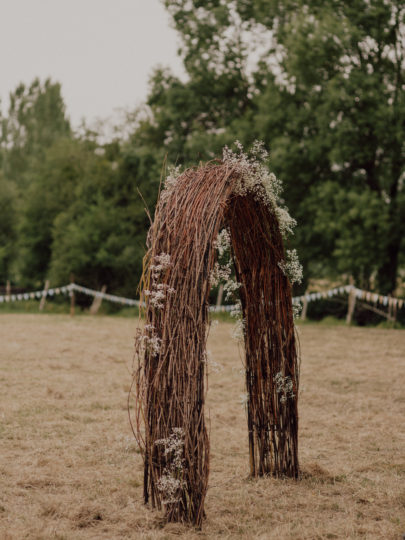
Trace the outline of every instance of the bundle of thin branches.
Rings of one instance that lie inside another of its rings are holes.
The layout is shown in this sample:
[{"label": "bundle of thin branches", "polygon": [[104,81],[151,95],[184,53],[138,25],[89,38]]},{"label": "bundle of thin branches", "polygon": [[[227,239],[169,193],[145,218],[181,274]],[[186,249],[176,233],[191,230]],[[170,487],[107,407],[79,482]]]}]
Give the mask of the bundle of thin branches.
[{"label": "bundle of thin branches", "polygon": [[251,475],[255,476],[264,474],[298,476],[297,439],[297,410],[298,372],[290,284],[282,266],[285,256],[278,215],[273,202],[269,203],[264,187],[249,180],[237,159],[226,159],[194,169],[189,169],[176,178],[169,178],[165,189],[161,194],[148,238],[149,245],[141,288],[146,304],[146,323],[136,339],[137,366],[135,372],[135,432],[144,455],[144,499],[159,509],[164,506],[167,521],[186,521],[201,527],[209,472],[209,444],[204,417],[204,378],[206,367],[206,347],[211,273],[217,258],[215,242],[222,227],[229,227],[236,274],[239,282],[244,325],[248,421]]}]

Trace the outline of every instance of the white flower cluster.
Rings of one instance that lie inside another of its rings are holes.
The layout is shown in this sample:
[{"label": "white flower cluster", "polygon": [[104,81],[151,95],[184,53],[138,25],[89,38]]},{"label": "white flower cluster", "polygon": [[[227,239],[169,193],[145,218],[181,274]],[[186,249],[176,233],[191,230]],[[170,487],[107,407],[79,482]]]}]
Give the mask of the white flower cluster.
[{"label": "white flower cluster", "polygon": [[292,305],[293,313],[293,317],[294,319],[298,319],[300,317],[303,305],[299,303],[293,303]]},{"label": "white flower cluster", "polygon": [[[154,257],[154,264],[150,265],[151,273],[151,290],[144,290],[145,297],[149,297],[149,304],[158,310],[164,308],[164,304],[168,294],[174,294],[175,290],[168,285],[159,282],[162,273],[171,266],[170,255],[163,252]],[[155,332],[155,327],[151,324],[146,324],[144,328],[143,333],[139,328],[135,338],[136,352],[139,358],[144,358],[146,352],[154,356],[160,355],[162,340]]]},{"label": "white flower cluster", "polygon": [[155,445],[160,445],[164,447],[164,455],[170,457],[170,467],[176,470],[182,470],[184,460],[182,459],[184,444],[184,432],[183,428],[172,428],[172,431],[168,438],[161,439],[155,440]]},{"label": "white flower cluster", "polygon": [[282,190],[281,182],[276,178],[274,174],[269,172],[265,164],[268,159],[268,154],[264,147],[263,143],[256,141],[253,145],[249,154],[245,153],[242,144],[236,140],[235,145],[238,152],[234,152],[225,145],[223,152],[223,161],[229,163],[238,171],[239,175],[234,187],[234,193],[240,196],[245,196],[249,193],[253,194],[257,201],[270,206],[275,209]]},{"label": "white flower cluster", "polygon": [[208,350],[203,353],[203,362],[208,366],[209,366],[210,370],[215,373],[219,373],[223,371],[223,366],[219,363],[217,362],[213,359],[211,351]]},{"label": "white flower cluster", "polygon": [[210,274],[210,283],[212,287],[216,286],[222,281],[226,282],[230,279],[231,273],[231,267],[232,261],[230,260],[225,264],[220,264],[216,261],[213,269]]},{"label": "white flower cluster", "polygon": [[154,329],[153,325],[145,325],[143,333],[140,329],[137,330],[137,334],[135,338],[136,350],[137,356],[144,359],[145,352],[150,353],[153,357],[159,354],[161,350],[162,340],[154,333]]},{"label": "white flower cluster", "polygon": [[151,290],[143,290],[145,296],[149,297],[149,303],[156,309],[163,309],[167,294],[174,294],[176,290],[168,286],[167,284],[159,283],[162,272],[171,266],[170,255],[162,252],[161,254],[154,257],[154,264],[150,266],[151,274]]},{"label": "white flower cluster", "polygon": [[227,300],[231,300],[234,296],[236,291],[240,288],[241,284],[232,279],[228,279],[224,285],[225,298],[226,302]]},{"label": "white flower cluster", "polygon": [[296,283],[301,283],[303,275],[303,271],[302,266],[299,262],[298,256],[296,250],[294,249],[292,250],[287,250],[287,254],[286,261],[281,261],[277,264],[283,272],[290,280],[291,284]]},{"label": "white flower cluster", "polygon": [[231,337],[237,341],[239,342],[243,342],[244,341],[245,331],[245,319],[243,319],[240,315],[237,319],[231,333]]},{"label": "white flower cluster", "polygon": [[178,492],[182,484],[180,480],[165,472],[157,481],[157,488],[163,495],[165,499],[162,500],[163,504],[170,504],[178,502],[179,498]]},{"label": "white flower cluster", "polygon": [[165,180],[164,187],[160,195],[160,202],[165,203],[167,202],[167,200],[177,184],[179,175],[181,174],[181,166],[177,166],[175,167],[169,167],[168,172],[169,173]]},{"label": "white flower cluster", "polygon": [[238,140],[234,143],[238,151],[234,152],[225,145],[223,152],[223,162],[227,163],[236,169],[239,175],[234,187],[234,193],[240,196],[245,196],[249,193],[253,194],[254,198],[259,202],[268,206],[274,211],[278,221],[281,234],[285,237],[289,234],[292,234],[296,221],[288,214],[288,209],[280,205],[280,199],[282,191],[282,182],[278,180],[274,174],[269,172],[266,165],[269,157],[262,142],[255,141],[249,153],[245,153],[242,145]]},{"label": "white flower cluster", "polygon": [[210,276],[210,280],[211,286],[217,286],[222,280],[224,284],[225,300],[229,300],[233,297],[235,292],[239,289],[240,284],[231,278],[233,259],[230,251],[231,239],[229,230],[224,227],[219,233],[213,244],[214,247],[217,251],[219,259],[227,255],[227,259],[225,263],[216,262]]},{"label": "white flower cluster", "polygon": [[219,324],[219,323],[218,319],[215,319],[210,321],[210,328],[211,332],[216,329],[217,329],[217,328]]},{"label": "white flower cluster", "polygon": [[275,214],[276,214],[281,234],[283,238],[286,238],[288,235],[293,234],[293,230],[297,223],[295,219],[291,217],[288,211],[285,207],[277,206],[275,209]]},{"label": "white flower cluster", "polygon": [[240,402],[243,408],[246,408],[248,404],[249,400],[249,394],[247,393],[242,393],[244,394],[240,394]]},{"label": "white flower cluster", "polygon": [[245,332],[246,322],[242,315],[242,306],[240,300],[238,300],[230,312],[230,316],[236,319],[235,324],[231,332],[231,337],[235,340],[239,342],[243,342],[245,337]]},{"label": "white flower cluster", "polygon": [[242,310],[242,306],[240,300],[238,300],[231,311],[230,312],[230,316],[234,318],[238,318],[241,316]]},{"label": "white flower cluster", "polygon": [[284,404],[288,398],[294,398],[293,387],[293,383],[290,376],[283,376],[282,372],[278,372],[274,377],[274,381],[276,385],[276,391],[278,394],[282,394],[280,400]]},{"label": "white flower cluster", "polygon": [[[213,244],[218,253],[218,258],[222,258],[227,257],[226,262],[222,263],[216,262],[210,276],[210,280],[211,286],[217,286],[221,281],[224,282],[225,301],[235,298],[235,294],[241,286],[241,284],[231,277],[233,261],[231,251],[230,252],[231,239],[229,230],[225,227],[218,235],[216,240]],[[240,301],[237,301],[235,308],[230,312],[231,316],[237,318],[236,323],[231,333],[232,338],[242,342],[244,338],[244,321],[241,315],[242,314]]]},{"label": "white flower cluster", "polygon": [[230,233],[228,228],[224,228],[219,232],[216,240],[213,244],[218,253],[218,257],[222,257],[230,248],[231,240]]},{"label": "white flower cluster", "polygon": [[156,440],[155,445],[161,446],[165,447],[163,452],[166,457],[168,465],[165,468],[163,473],[157,482],[157,488],[162,494],[164,498],[162,502],[165,504],[177,503],[179,499],[179,491],[183,484],[182,480],[180,478],[183,470],[184,458],[183,460],[184,438],[184,430],[181,428],[173,428],[171,433],[168,438]]}]

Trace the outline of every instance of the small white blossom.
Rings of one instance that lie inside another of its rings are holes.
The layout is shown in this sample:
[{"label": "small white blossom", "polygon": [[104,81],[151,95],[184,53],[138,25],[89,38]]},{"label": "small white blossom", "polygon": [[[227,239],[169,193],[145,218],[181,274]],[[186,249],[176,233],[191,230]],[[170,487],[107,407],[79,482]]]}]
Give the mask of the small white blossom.
[{"label": "small white blossom", "polygon": [[164,188],[160,195],[160,202],[164,204],[166,203],[170,195],[173,191],[178,183],[178,179],[181,173],[181,166],[174,167],[170,167],[168,171],[168,175],[164,183]]},{"label": "small white blossom", "polygon": [[169,254],[162,252],[161,251],[160,255],[155,256],[155,261],[158,262],[159,265],[161,265],[161,269],[165,269],[171,266],[172,262],[171,264],[170,256]]},{"label": "small white blossom", "polygon": [[239,342],[243,342],[244,341],[245,331],[245,320],[239,317],[236,321],[231,333],[231,337],[237,341]]},{"label": "small white blossom", "polygon": [[293,234],[293,230],[297,223],[295,219],[291,217],[287,209],[279,206],[275,210],[275,214],[276,214],[279,226],[280,231],[283,237],[284,238],[291,234]]},{"label": "small white blossom", "polygon": [[221,265],[216,261],[213,269],[210,274],[210,282],[211,286],[217,286],[221,280],[227,281],[230,277],[231,273],[231,260],[225,265]]},{"label": "small white blossom", "polygon": [[242,313],[242,306],[240,300],[233,306],[231,307],[233,308],[230,312],[230,316],[234,318],[240,318]]},{"label": "small white blossom", "polygon": [[231,241],[230,233],[228,229],[224,227],[224,229],[220,231],[215,242],[213,243],[214,247],[218,252],[218,256],[221,257],[229,250]]},{"label": "small white blossom", "polygon": [[241,284],[231,279],[229,279],[224,285],[225,299],[226,301],[232,299],[236,291],[240,288]]},{"label": "small white blossom", "polygon": [[277,264],[283,272],[289,279],[292,285],[294,282],[301,283],[303,275],[303,271],[302,266],[299,262],[298,256],[296,250],[294,249],[292,250],[287,250],[287,254],[286,261],[281,261]]},{"label": "small white blossom", "polygon": [[156,485],[157,489],[161,492],[164,498],[162,499],[163,504],[172,504],[178,502],[179,498],[178,492],[181,486],[181,481],[173,476],[172,474],[165,472],[157,481]]},{"label": "small white blossom", "polygon": [[168,438],[156,440],[154,445],[159,445],[164,447],[164,455],[172,458],[170,466],[176,469],[181,469],[183,464],[183,458],[182,458],[184,443],[184,430],[181,428],[172,428],[171,433]]},{"label": "small white blossom", "polygon": [[209,366],[210,370],[215,373],[219,373],[223,371],[223,366],[217,362],[213,359],[211,351],[208,350],[203,353],[203,362],[208,366]]},{"label": "small white blossom", "polygon": [[184,485],[181,479],[184,462],[183,456],[184,442],[184,430],[181,428],[173,428],[169,437],[155,441],[155,445],[159,446],[163,446],[163,453],[167,461],[167,465],[162,475],[157,482],[157,488],[162,494],[163,498],[162,503],[169,504],[178,502],[180,496],[179,491]]},{"label": "small white blossom", "polygon": [[293,383],[290,376],[283,376],[282,372],[278,372],[274,377],[274,381],[276,385],[276,393],[281,394],[280,401],[284,404],[288,398],[294,398],[295,396],[293,392]]},{"label": "small white blossom", "polygon": [[302,305],[299,303],[293,303],[292,307],[293,311],[293,318],[295,319],[299,318],[300,315],[302,310]]},{"label": "small white blossom", "polygon": [[241,404],[244,408],[247,407],[249,400],[249,394],[247,393],[242,393],[244,394],[240,394],[240,402]]},{"label": "small white blossom", "polygon": [[154,335],[153,336],[149,338],[147,344],[151,351],[152,355],[157,355],[160,353],[162,341],[159,337],[158,337]]},{"label": "small white blossom", "polygon": [[217,328],[219,324],[219,323],[218,319],[215,319],[211,321],[210,326],[211,330],[213,330]]},{"label": "small white blossom", "polygon": [[145,296],[149,298],[149,302],[152,307],[157,310],[163,309],[165,306],[165,302],[168,294],[174,294],[176,290],[165,283],[158,283],[162,273],[172,265],[169,254],[162,252],[160,254],[155,256],[153,261],[155,264],[150,264],[151,276],[151,289],[143,291]]},{"label": "small white blossom", "polygon": [[155,329],[155,327],[151,324],[146,324],[144,328],[145,330],[145,331],[149,332],[153,332]]},{"label": "small white blossom", "polygon": [[223,162],[227,163],[235,169],[238,173],[238,177],[235,182],[234,189],[235,194],[244,197],[250,192],[257,201],[271,208],[274,212],[278,220],[281,234],[285,237],[292,232],[296,222],[289,214],[286,208],[279,206],[282,189],[282,184],[273,173],[269,173],[266,163],[268,160],[268,154],[264,147],[262,142],[255,141],[249,153],[245,153],[242,145],[238,140],[234,143],[238,151],[234,152],[225,145],[223,153]]}]

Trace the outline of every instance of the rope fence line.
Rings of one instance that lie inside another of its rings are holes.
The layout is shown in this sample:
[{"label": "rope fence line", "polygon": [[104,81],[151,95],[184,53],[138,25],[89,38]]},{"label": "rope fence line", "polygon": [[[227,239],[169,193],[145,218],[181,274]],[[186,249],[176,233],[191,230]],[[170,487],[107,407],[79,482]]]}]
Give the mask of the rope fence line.
[{"label": "rope fence line", "polygon": [[112,302],[132,306],[137,306],[141,305],[139,300],[132,299],[118,296],[91,289],[74,283],[69,284],[61,287],[52,288],[31,292],[6,295],[0,295],[0,303],[20,301],[34,299],[40,299],[49,296],[53,296],[61,294],[68,294],[70,295],[75,291],[94,297],[100,298]]},{"label": "rope fence line", "polygon": [[140,302],[139,300],[123,297],[118,296],[105,293],[91,289],[73,283],[69,285],[71,291],[76,291],[90,296],[99,298],[115,303],[119,303],[124,305],[133,306],[139,306]]},{"label": "rope fence line", "polygon": [[[74,291],[104,300],[129,306],[140,306],[140,301],[135,299],[118,296],[95,290],[73,283],[64,286],[23,293],[0,295],[0,303],[39,299],[49,296],[53,296],[61,294],[72,294]],[[309,293],[301,296],[297,296],[292,299],[294,304],[301,304],[305,301],[310,302],[314,301],[352,293],[358,299],[383,306],[394,307],[401,309],[405,304],[405,300],[389,296],[382,295],[357,288],[352,285],[346,285],[320,292]],[[236,309],[238,305],[219,305],[221,306],[210,305],[210,311],[215,312],[230,312]]]},{"label": "rope fence line", "polygon": [[367,291],[357,288],[352,285],[347,285],[321,292],[311,293],[296,297],[293,298],[293,303],[301,303],[305,300],[308,302],[321,299],[326,299],[330,297],[337,296],[345,293],[348,294],[353,293],[357,299],[361,299],[375,304],[379,304],[385,306],[395,306],[400,309],[404,306],[405,300],[397,298]]}]

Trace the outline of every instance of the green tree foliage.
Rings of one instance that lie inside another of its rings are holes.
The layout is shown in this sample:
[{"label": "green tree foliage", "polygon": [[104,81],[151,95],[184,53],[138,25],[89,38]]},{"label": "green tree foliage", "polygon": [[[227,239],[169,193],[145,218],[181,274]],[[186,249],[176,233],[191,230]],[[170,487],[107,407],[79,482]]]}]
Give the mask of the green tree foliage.
[{"label": "green tree foliage", "polygon": [[21,286],[40,287],[49,276],[53,284],[66,283],[73,272],[77,281],[96,288],[106,283],[109,290],[134,296],[141,272],[149,219],[145,210],[145,204],[152,212],[158,191],[162,165],[164,161],[164,149],[157,152],[149,140],[148,146],[143,143],[142,123],[137,121],[136,137],[99,145],[97,133],[84,127],[81,135],[72,133],[67,121],[59,84],[35,80],[30,86],[20,85],[12,95],[9,113],[2,121],[1,152],[3,171],[0,176],[0,281],[11,279]]},{"label": "green tree foliage", "polygon": [[[76,187],[74,202],[60,211],[54,220],[52,231],[52,255],[50,265],[50,274],[52,281],[57,283],[66,282],[72,272],[77,281],[96,288],[106,284],[112,292],[134,296],[142,270],[142,260],[145,253],[145,236],[150,224],[145,209],[145,204],[154,205],[159,183],[159,174],[154,157],[129,145],[114,155],[112,161],[108,146],[103,156],[93,156],[86,159],[86,167]],[[142,191],[144,202],[140,196],[138,189]]]},{"label": "green tree foliage", "polygon": [[3,168],[5,176],[9,179],[15,181],[22,187],[26,186],[25,174],[32,161],[42,159],[45,149],[49,147],[60,137],[68,137],[70,133],[70,125],[66,115],[64,102],[61,93],[60,83],[54,83],[48,79],[42,84],[37,78],[28,86],[22,83],[10,95],[8,115],[3,120],[0,140],[3,151]]},{"label": "green tree foliage", "polygon": [[163,170],[169,164],[191,165],[220,155],[222,147],[238,139],[246,146],[261,138],[270,149],[272,170],[283,180],[285,203],[299,223],[291,246],[298,249],[307,277],[352,275],[360,286],[373,286],[384,294],[395,289],[399,265],[405,264],[404,81],[405,6],[398,0],[306,0],[168,0],[164,1],[181,39],[180,51],[188,77],[183,81],[164,68],[154,70],[145,107],[136,111],[121,132],[126,134],[108,144],[99,144],[98,135],[87,130],[80,136],[70,129],[59,83],[35,80],[31,85],[21,84],[11,95],[8,113],[0,121],[0,280],[12,279],[22,285],[38,286],[49,276],[55,285],[65,282],[73,272],[77,281],[97,289],[105,283],[110,291],[133,296],[141,273],[148,219],[145,205],[152,215]]},{"label": "green tree foliage", "polygon": [[[262,139],[270,146],[273,166],[286,185],[286,200],[300,224],[295,242],[305,263],[308,276],[321,270],[329,274],[338,268],[369,281],[372,272],[377,274],[379,291],[388,292],[395,290],[399,256],[404,247],[405,208],[403,202],[404,158],[403,133],[405,114],[403,85],[405,7],[399,0],[334,0],[328,3],[316,1],[236,0],[232,2],[189,0],[165,1],[176,27],[182,36],[182,53],[190,80],[180,91],[189,95],[190,105],[183,99],[181,113],[186,120],[190,111],[196,120],[208,110],[210,122],[209,140],[203,149],[216,149],[224,142],[237,137],[247,145],[256,137]],[[235,99],[229,101],[226,92],[215,91],[216,98],[206,107],[189,89],[215,87],[213,81],[221,81],[221,87],[233,86]],[[153,81],[151,96],[159,86],[159,102],[163,111],[175,109],[168,98],[181,84],[166,77],[161,85]],[[191,140],[201,142],[199,126],[194,123],[183,134],[179,128],[170,134],[179,147],[188,148]],[[357,240],[352,243],[351,225],[355,214]],[[152,117],[158,128],[163,125],[160,111]],[[252,50],[250,40],[259,34],[258,47]],[[375,216],[362,206],[371,200]],[[378,239],[379,244],[368,242],[371,238]],[[342,249],[343,238],[347,239],[346,248]],[[171,144],[160,136],[160,143]],[[230,115],[225,114],[228,103]]]},{"label": "green tree foliage", "polygon": [[24,193],[19,228],[19,281],[26,285],[37,286],[43,283],[47,275],[52,252],[52,243],[54,222],[58,215],[75,202],[77,189],[86,177],[86,173],[89,166],[89,151],[78,141],[67,139],[59,139],[54,145],[44,151],[44,156],[42,160],[36,160],[26,173],[28,185]]},{"label": "green tree foliage", "polygon": [[[0,222],[1,238],[0,253],[1,267],[0,278],[3,283],[7,278],[20,283],[19,267],[29,267],[32,262],[31,258],[25,259],[25,254],[30,255],[29,251],[20,252],[21,244],[18,239],[23,236],[26,229],[33,237],[34,231],[38,231],[38,244],[42,243],[40,238],[47,234],[40,228],[44,219],[42,212],[33,213],[30,220],[29,213],[23,218],[29,199],[33,197],[30,203],[33,207],[38,199],[45,198],[45,194],[39,194],[30,183],[38,170],[48,148],[52,146],[59,137],[70,137],[70,128],[65,112],[65,108],[60,91],[60,84],[46,80],[43,84],[36,78],[30,86],[21,84],[10,95],[8,114],[0,119],[0,199],[1,203]],[[34,265],[30,275],[39,267]],[[38,200],[38,207],[42,206]]]},{"label": "green tree foliage", "polygon": [[13,183],[5,180],[0,172],[0,283],[4,284],[10,277],[12,272],[11,267],[15,254],[15,244],[17,236],[17,191]]}]

